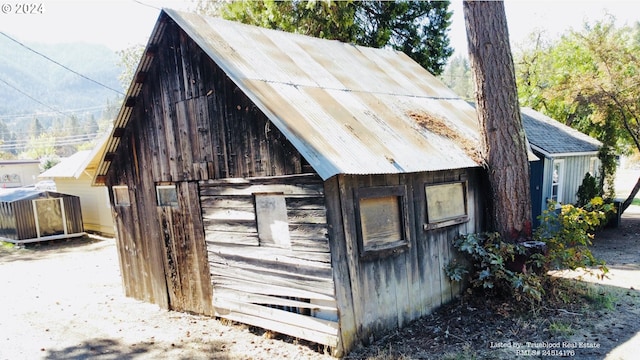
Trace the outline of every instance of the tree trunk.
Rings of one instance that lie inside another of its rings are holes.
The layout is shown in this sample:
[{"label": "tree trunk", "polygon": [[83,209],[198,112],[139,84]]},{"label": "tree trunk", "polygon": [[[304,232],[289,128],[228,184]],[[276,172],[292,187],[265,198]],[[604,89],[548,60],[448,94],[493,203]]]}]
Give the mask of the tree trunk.
[{"label": "tree trunk", "polygon": [[528,145],[522,123],[517,94],[514,65],[510,47],[504,4],[500,1],[464,1],[463,5],[471,67],[475,82],[475,92],[477,113],[483,136],[483,152],[488,174],[492,204],[491,221],[494,230],[500,233],[505,240],[513,242],[530,239],[531,233],[531,201],[529,183]]},{"label": "tree trunk", "polygon": [[638,179],[632,190],[630,194],[621,205],[621,209],[620,213],[624,213],[629,206],[630,206],[638,192],[640,191],[640,178],[638,178]]}]

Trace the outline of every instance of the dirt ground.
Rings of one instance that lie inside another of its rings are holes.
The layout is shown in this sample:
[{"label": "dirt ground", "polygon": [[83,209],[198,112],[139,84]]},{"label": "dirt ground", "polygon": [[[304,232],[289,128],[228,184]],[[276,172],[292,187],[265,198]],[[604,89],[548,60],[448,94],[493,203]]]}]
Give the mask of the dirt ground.
[{"label": "dirt ground", "polygon": [[[321,347],[240,325],[226,324],[212,318],[161,310],[156,306],[123,297],[115,245],[113,239],[60,241],[19,249],[0,248],[0,359],[309,359],[318,360],[331,359]],[[583,281],[601,282],[606,289],[616,291],[611,307],[592,311],[572,305],[571,301],[561,308],[542,308],[536,310],[538,316],[513,318],[506,302],[465,297],[457,300],[428,316],[368,347],[357,349],[349,355],[348,359],[494,359],[567,357],[578,359],[635,359],[640,348],[640,291],[640,213],[640,207],[632,207],[623,217],[620,227],[605,230],[598,234],[594,243],[594,254],[607,261],[610,272],[609,278],[602,281],[583,276]],[[524,350],[549,350],[531,357]],[[562,273],[557,276],[576,277],[578,273]],[[595,290],[594,297],[603,296]]]}]

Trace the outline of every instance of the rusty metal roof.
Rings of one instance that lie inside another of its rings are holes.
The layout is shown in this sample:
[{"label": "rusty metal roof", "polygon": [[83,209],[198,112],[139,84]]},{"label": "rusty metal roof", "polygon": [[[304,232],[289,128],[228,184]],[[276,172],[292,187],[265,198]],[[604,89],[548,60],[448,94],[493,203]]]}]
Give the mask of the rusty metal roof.
[{"label": "rusty metal roof", "polygon": [[[165,9],[159,18],[159,24],[165,15],[175,21],[256,105],[297,149],[323,179],[339,174],[388,174],[453,169],[479,166],[478,154],[480,135],[475,109],[402,52],[386,49],[376,49],[251,26],[215,18]],[[150,41],[158,38],[161,26],[157,24]]]}]

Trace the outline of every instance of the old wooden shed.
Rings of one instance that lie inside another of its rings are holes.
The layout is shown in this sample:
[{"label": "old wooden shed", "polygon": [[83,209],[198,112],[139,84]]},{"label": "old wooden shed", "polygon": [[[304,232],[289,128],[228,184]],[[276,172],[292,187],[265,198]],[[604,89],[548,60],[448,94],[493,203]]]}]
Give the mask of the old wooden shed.
[{"label": "old wooden shed", "polygon": [[0,241],[15,243],[26,243],[76,237],[84,235],[80,203],[80,199],[76,196],[47,191],[43,191],[31,188],[0,189]]},{"label": "old wooden shed", "polygon": [[450,245],[455,235],[483,231],[483,178],[476,151],[480,138],[474,109],[402,52],[362,47],[260,28],[171,10],[163,10],[153,31],[111,135],[94,181],[109,187],[126,295],[171,309],[212,315],[253,325],[331,346],[338,355],[431,312],[461,290],[448,280],[442,268],[455,256]]}]

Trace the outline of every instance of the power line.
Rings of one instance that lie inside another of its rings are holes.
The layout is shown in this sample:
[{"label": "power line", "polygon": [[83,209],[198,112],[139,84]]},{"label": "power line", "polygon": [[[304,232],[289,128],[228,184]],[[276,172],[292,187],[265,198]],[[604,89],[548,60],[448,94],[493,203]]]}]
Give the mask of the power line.
[{"label": "power line", "polygon": [[90,134],[66,136],[54,138],[40,139],[28,139],[0,142],[0,151],[19,150],[23,149],[25,146],[30,145],[36,146],[45,145],[56,147],[81,144],[95,139],[105,134],[104,133],[99,132]]},{"label": "power line", "polygon": [[98,85],[114,92],[120,95],[124,96],[125,94],[118,90],[112,88],[99,82],[88,77],[60,63],[37,51],[33,49],[13,38],[3,32],[0,31],[0,35],[1,34],[10,40],[14,42],[32,52],[43,57],[44,58],[65,69],[66,70],[71,72],[77,75]]},{"label": "power line", "polygon": [[[68,135],[56,137],[47,138],[46,141],[52,139],[56,141],[73,141],[84,138],[89,137],[93,137],[99,134],[99,132],[92,133],[73,135]],[[8,140],[4,140],[1,145],[18,145],[28,143],[34,139],[28,138],[19,138],[21,139]]]},{"label": "power line", "polygon": [[137,0],[133,0],[134,3],[137,3],[144,6],[158,10],[161,10],[161,8],[148,4],[142,2]]},{"label": "power line", "polygon": [[[39,112],[23,114],[8,114],[0,115],[0,120],[9,119],[33,118],[34,117],[46,117],[51,116],[58,113],[58,110],[54,112]],[[86,112],[91,112],[99,110],[103,110],[107,109],[110,105],[104,105],[100,106],[95,106],[82,108],[72,109],[64,109],[59,111],[66,114],[72,114]]]},{"label": "power line", "polygon": [[66,117],[67,115],[49,105],[46,104],[26,93],[14,86],[4,80],[0,78],[0,81],[13,89],[18,92],[36,102],[48,108],[61,115]]}]

